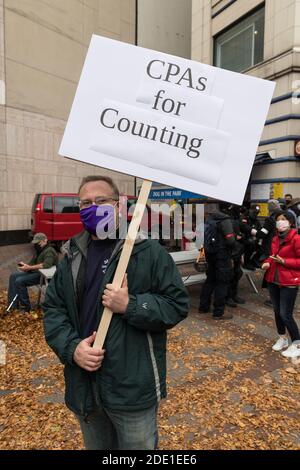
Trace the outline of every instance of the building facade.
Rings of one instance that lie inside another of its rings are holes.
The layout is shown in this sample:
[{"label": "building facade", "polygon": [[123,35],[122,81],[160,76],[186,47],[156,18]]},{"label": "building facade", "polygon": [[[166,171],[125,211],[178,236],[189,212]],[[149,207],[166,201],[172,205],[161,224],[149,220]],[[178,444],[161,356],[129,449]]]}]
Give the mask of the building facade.
[{"label": "building facade", "polygon": [[280,197],[287,193],[300,198],[300,161],[296,156],[295,148],[300,149],[300,87],[300,0],[62,0],[0,0],[0,245],[24,236],[30,227],[30,213],[34,194],[41,192],[76,192],[81,178],[86,175],[103,173],[114,177],[122,192],[133,195],[139,183],[132,177],[60,157],[58,150],[92,33],[115,39],[267,79],[276,81],[276,89],[252,173],[247,198],[264,204],[270,196]]},{"label": "building facade", "polygon": [[82,177],[91,174],[107,174],[115,179],[121,191],[127,194],[134,194],[137,186],[135,178],[60,157],[58,151],[89,43],[93,33],[114,39],[163,51],[189,58],[191,47],[191,0],[0,0],[0,244],[10,243],[14,240],[25,240],[30,224],[30,215],[34,194],[44,192],[76,192]]},{"label": "building facade", "polygon": [[192,0],[137,0],[137,43],[139,46],[171,54],[189,59],[191,58],[191,40],[192,8]]},{"label": "building facade", "polygon": [[113,176],[123,193],[134,194],[134,178],[57,156],[58,150],[90,40],[93,33],[134,44],[136,40],[136,0],[53,0],[49,1],[33,0],[0,0],[0,243],[5,244],[13,240],[23,239],[30,226],[30,215],[34,194],[42,192],[77,192],[82,177],[91,174],[104,174]]},{"label": "building facade", "polygon": [[[192,19],[192,59],[276,82],[274,96],[261,139],[252,173],[247,198],[261,203],[262,213],[266,214],[266,200],[270,197],[282,197],[289,192],[295,197],[300,197],[300,159],[296,156],[300,134],[300,0],[193,0]],[[241,158],[243,158],[243,149],[241,149]]]}]

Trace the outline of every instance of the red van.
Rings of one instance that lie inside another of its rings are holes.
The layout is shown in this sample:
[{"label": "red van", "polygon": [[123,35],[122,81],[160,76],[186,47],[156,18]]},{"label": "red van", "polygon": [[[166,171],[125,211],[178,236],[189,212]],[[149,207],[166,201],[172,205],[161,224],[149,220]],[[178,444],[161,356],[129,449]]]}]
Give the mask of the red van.
[{"label": "red van", "polygon": [[49,241],[64,241],[75,235],[84,229],[80,219],[78,201],[78,195],[70,193],[42,193],[35,195],[32,207],[31,220],[31,234],[33,235],[39,232],[45,233]]}]

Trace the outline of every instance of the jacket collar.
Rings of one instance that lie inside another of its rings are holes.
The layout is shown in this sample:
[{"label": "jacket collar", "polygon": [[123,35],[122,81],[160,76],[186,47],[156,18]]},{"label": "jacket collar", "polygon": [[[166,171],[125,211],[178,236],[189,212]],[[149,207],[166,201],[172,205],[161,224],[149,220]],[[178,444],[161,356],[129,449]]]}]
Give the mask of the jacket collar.
[{"label": "jacket collar", "polygon": [[76,252],[80,251],[82,255],[86,258],[87,256],[87,249],[89,242],[91,238],[90,234],[86,231],[83,231],[74,237],[70,239],[62,246],[61,251],[61,252],[69,258],[73,258],[72,257]]},{"label": "jacket collar", "polygon": [[[285,238],[284,239],[284,243],[287,243],[291,241],[297,234],[297,233],[296,229],[290,229]],[[277,239],[279,240],[280,238],[277,233]]]},{"label": "jacket collar", "polygon": [[[86,260],[87,254],[88,246],[91,240],[91,236],[88,232],[84,230],[77,235],[66,242],[63,246],[61,250],[63,254],[68,256],[70,259],[78,251],[83,255]],[[134,246],[134,252],[140,251],[140,249],[144,249],[149,245],[149,241],[144,239],[136,238]],[[120,251],[124,244],[125,240],[123,238],[122,240],[118,240],[116,245],[113,251],[112,256],[113,257]]]}]

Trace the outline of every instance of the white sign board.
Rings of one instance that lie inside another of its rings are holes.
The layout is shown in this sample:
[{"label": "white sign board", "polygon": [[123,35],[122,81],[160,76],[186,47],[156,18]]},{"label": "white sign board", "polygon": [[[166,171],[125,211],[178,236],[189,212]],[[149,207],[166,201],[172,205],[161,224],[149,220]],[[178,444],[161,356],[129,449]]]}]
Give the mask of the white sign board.
[{"label": "white sign board", "polygon": [[93,35],[59,153],[64,156],[196,193],[239,204],[242,202],[256,152],[268,111],[275,83],[228,71],[203,64]]}]

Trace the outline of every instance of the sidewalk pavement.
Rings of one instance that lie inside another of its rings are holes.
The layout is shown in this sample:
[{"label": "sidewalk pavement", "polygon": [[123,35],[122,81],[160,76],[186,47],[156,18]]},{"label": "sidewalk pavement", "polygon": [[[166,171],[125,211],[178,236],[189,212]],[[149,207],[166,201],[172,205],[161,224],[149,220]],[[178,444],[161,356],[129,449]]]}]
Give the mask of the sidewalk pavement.
[{"label": "sidewalk pavement", "polygon": [[[168,423],[161,431],[161,446],[170,445],[168,433],[172,426],[177,429],[178,439],[174,438],[172,447],[180,449],[183,441],[187,448],[214,449],[300,449],[300,364],[296,365],[277,352],[271,350],[277,335],[275,327],[273,310],[264,305],[267,295],[266,289],[259,289],[259,295],[252,292],[245,277],[241,280],[239,294],[247,300],[245,304],[227,310],[234,315],[233,319],[216,322],[209,314],[198,314],[198,306],[199,286],[190,286],[191,308],[188,318],[172,331],[172,343],[169,349],[168,363],[169,375],[169,395],[161,410],[169,414]],[[300,327],[299,295],[294,317]],[[261,282],[261,273],[257,272],[254,276],[259,287]]]},{"label": "sidewalk pavement", "polygon": [[[272,309],[263,305],[268,293],[260,288],[262,272],[253,273],[260,294],[253,293],[245,277],[241,280],[239,295],[246,299],[246,304],[228,310],[235,316],[232,320],[215,322],[209,314],[199,314],[197,310],[200,285],[189,287],[191,299],[191,309],[187,319],[169,332],[168,363],[168,398],[161,403],[159,413],[160,449],[300,449],[300,368],[271,348],[276,336]],[[0,313],[2,337],[7,342],[8,358],[5,380],[0,388],[0,405],[6,409],[5,419],[0,420],[0,448],[71,448],[76,449],[83,447],[78,425],[70,412],[64,407],[64,390],[62,366],[44,342],[41,316],[34,321],[25,315],[15,314],[9,318]],[[0,278],[4,276],[18,257],[28,254],[28,245],[17,247],[16,251],[11,247],[6,251],[0,248]],[[14,431],[16,413],[24,422],[16,435]],[[294,315],[300,327],[299,296]]]}]

